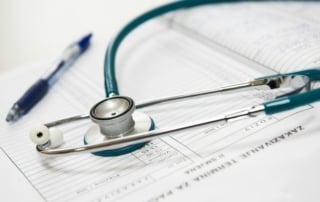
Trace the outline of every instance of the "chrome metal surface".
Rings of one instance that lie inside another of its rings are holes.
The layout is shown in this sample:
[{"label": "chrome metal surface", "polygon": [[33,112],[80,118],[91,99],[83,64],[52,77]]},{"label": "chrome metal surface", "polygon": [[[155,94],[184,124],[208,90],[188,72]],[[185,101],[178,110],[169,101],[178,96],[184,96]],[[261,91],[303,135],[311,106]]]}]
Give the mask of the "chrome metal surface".
[{"label": "chrome metal surface", "polygon": [[159,99],[138,104],[135,108],[141,108],[153,105],[172,101],[200,96],[215,94],[216,93],[227,92],[240,89],[244,89],[250,87],[260,86],[265,85],[269,87],[270,89],[274,89],[287,88],[286,92],[279,96],[283,96],[285,95],[294,93],[303,89],[307,89],[310,85],[310,81],[309,77],[301,75],[289,75],[285,76],[279,75],[275,75],[275,76],[263,78],[241,83],[234,84],[206,91],[196,92],[197,93],[186,94],[175,96],[163,98]]},{"label": "chrome metal surface", "polygon": [[111,138],[120,137],[127,133],[129,133],[133,130],[134,126],[134,121],[132,115],[135,109],[134,101],[131,98],[122,96],[115,96],[103,100],[93,106],[90,112],[90,117],[93,122],[99,125],[100,131],[103,135],[111,137]]},{"label": "chrome metal surface", "polygon": [[[101,134],[100,130],[98,125],[95,124],[91,126],[85,134],[85,136],[84,136],[86,144],[95,144],[111,140],[117,138],[124,137],[144,132],[149,131],[152,125],[152,121],[150,117],[146,114],[142,112],[136,111],[135,111],[132,116],[135,123],[133,130],[129,133],[124,134],[117,136],[107,135]],[[116,149],[119,147],[112,147],[112,149]]]},{"label": "chrome metal surface", "polygon": [[[309,77],[300,75],[294,75],[290,76],[277,76],[269,77],[258,79],[251,81],[222,87],[208,91],[203,91],[195,93],[189,94],[180,95],[171,97],[163,98],[143,103],[136,105],[136,108],[141,108],[157,104],[162,103],[183,99],[199,96],[207,95],[221,92],[230,91],[243,88],[256,86],[267,85],[271,89],[276,89],[285,88],[290,90],[284,92],[281,96],[288,95],[286,94],[291,94],[304,89],[309,90],[310,88],[310,81]],[[80,115],[67,118],[48,123],[44,124],[48,127],[50,127],[70,122],[84,119],[89,118],[89,114]],[[116,97],[115,93],[112,97]]]},{"label": "chrome metal surface", "polygon": [[173,101],[190,98],[199,96],[203,96],[217,93],[239,89],[252,86],[253,83],[251,82],[243,82],[245,83],[241,83],[225,86],[226,87],[221,87],[214,89],[206,91],[202,91],[194,93],[188,94],[179,95],[170,97],[163,98],[155,100],[142,103],[136,105],[136,108],[141,108],[157,104]]},{"label": "chrome metal surface", "polygon": [[80,146],[71,148],[49,149],[44,149],[38,146],[37,149],[40,153],[47,155],[52,155],[73,154],[85,152],[95,152],[111,148],[119,147],[123,147],[129,144],[134,144],[142,142],[149,141],[153,139],[168,135],[171,133],[192,128],[206,125],[215,123],[226,122],[230,121],[230,120],[245,116],[255,116],[259,114],[264,112],[264,105],[258,105],[247,109],[244,109],[205,121],[201,122],[197,122],[189,124],[185,124],[177,127],[164,129],[159,129],[147,132],[132,135],[114,139],[105,141],[100,143]]},{"label": "chrome metal surface", "polygon": [[279,96],[282,96],[295,93],[304,89],[307,90],[309,90],[310,84],[311,82],[308,76],[300,75],[288,75],[284,76],[276,76],[268,78],[266,78],[266,85],[271,89],[283,89],[284,94]]},{"label": "chrome metal surface", "polygon": [[70,117],[69,117],[62,119],[47,123],[44,124],[45,126],[50,127],[56,126],[68,123],[75,121],[83,120],[85,119],[89,119],[89,114],[81,114],[83,115],[78,115]]},{"label": "chrome metal surface", "polygon": [[[184,130],[209,124],[224,122],[241,117],[248,116],[254,116],[265,111],[263,105],[259,105],[222,116],[211,119],[206,121],[187,124],[176,127],[164,129],[159,129],[147,132],[139,133],[131,135],[126,135],[127,132],[130,131],[130,127],[133,121],[129,120],[134,110],[134,103],[130,104],[121,99],[124,97],[115,95],[115,96],[107,98],[108,101],[114,99],[112,103],[98,103],[94,109],[94,116],[93,120],[99,124],[102,121],[109,120],[108,127],[105,124],[105,129],[100,129],[102,133],[110,135],[108,138],[103,137],[103,142],[95,144],[91,144],[72,148],[50,149],[47,147],[37,146],[37,149],[40,153],[48,155],[56,155],[86,152],[94,152],[111,148],[116,148],[125,146],[129,144],[134,144],[147,141],[164,136],[174,132]],[[193,97],[234,90],[249,87],[265,85],[272,89],[285,89],[280,96],[284,96],[290,94],[298,92],[305,89],[308,90],[310,87],[310,81],[309,77],[300,75],[290,75],[284,76],[280,75],[258,79],[251,81],[227,86],[208,91],[182,95],[155,100],[137,105],[137,108],[140,108],[160,103]],[[90,117],[86,114],[84,114],[44,124],[49,127],[66,123],[73,121],[81,120]],[[119,121],[128,125],[123,128],[119,126]],[[109,127],[113,128],[110,133]],[[102,104],[101,107],[97,105]],[[120,98],[120,100],[115,100]]]},{"label": "chrome metal surface", "polygon": [[91,110],[91,112],[92,118],[97,119],[112,119],[114,118],[122,115],[132,108],[133,103],[132,99],[128,100],[130,99],[123,97],[111,97],[113,98],[109,98],[105,99],[94,106]]}]

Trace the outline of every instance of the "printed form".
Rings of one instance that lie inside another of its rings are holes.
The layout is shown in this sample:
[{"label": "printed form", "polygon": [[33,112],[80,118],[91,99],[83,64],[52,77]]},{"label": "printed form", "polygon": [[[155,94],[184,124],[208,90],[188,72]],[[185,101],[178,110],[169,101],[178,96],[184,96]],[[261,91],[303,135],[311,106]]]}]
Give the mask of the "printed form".
[{"label": "printed form", "polygon": [[[12,180],[5,173],[15,173],[22,194],[31,193],[34,200],[51,201],[196,201],[318,201],[320,197],[318,190],[320,179],[320,163],[316,160],[320,153],[319,119],[320,103],[316,103],[275,115],[250,117],[221,124],[214,124],[174,133],[168,136],[151,141],[143,148],[128,154],[115,157],[99,157],[89,153],[56,157],[46,157],[38,154],[28,135],[30,128],[35,125],[66,117],[89,112],[92,105],[104,98],[102,67],[107,42],[103,43],[103,36],[96,35],[89,50],[63,76],[38,105],[17,123],[9,125],[4,121],[8,109],[21,94],[42,72],[42,64],[5,75],[0,77],[0,92],[10,92],[1,98],[0,157],[2,175],[7,180]],[[121,48],[117,63],[117,75],[121,94],[132,97],[137,103],[167,96],[206,90],[248,80],[270,74],[319,65],[319,46],[320,26],[317,20],[319,3],[290,3],[290,7],[283,3],[266,3],[262,4],[246,3],[234,5],[223,5],[203,8],[189,12],[182,12],[152,21],[132,34]],[[157,128],[164,128],[207,119],[240,109],[261,103],[267,99],[271,99],[277,93],[264,88],[256,88],[234,93],[226,93],[158,105],[141,109],[154,120]],[[221,22],[215,22],[218,26],[201,25],[197,20],[208,22],[208,16],[217,12],[217,18],[222,16],[233,17],[230,13],[234,13],[238,27],[254,29],[259,25],[259,20],[249,21],[257,12],[264,23],[278,21],[280,27],[267,27],[268,37],[262,30],[256,39],[239,31],[239,36]],[[306,38],[310,40],[300,40],[299,50],[287,44],[289,56],[282,60],[279,56],[267,47],[263,40],[282,38],[286,34],[295,33],[294,28],[301,30],[301,26],[313,28],[298,32],[301,38]],[[83,145],[83,136],[92,122],[85,121],[61,127],[65,134],[64,147]],[[245,37],[256,42],[249,47]],[[230,39],[227,44],[223,40],[229,33]],[[302,12],[300,17],[293,15],[297,10]],[[267,53],[263,59],[259,59],[261,52]],[[300,66],[290,67],[297,61]],[[7,182],[1,182],[1,186],[5,188]],[[278,64],[284,65],[285,69],[278,68]],[[283,25],[288,31],[281,32]],[[304,60],[294,54],[303,55]],[[9,197],[0,200],[10,201]]]}]

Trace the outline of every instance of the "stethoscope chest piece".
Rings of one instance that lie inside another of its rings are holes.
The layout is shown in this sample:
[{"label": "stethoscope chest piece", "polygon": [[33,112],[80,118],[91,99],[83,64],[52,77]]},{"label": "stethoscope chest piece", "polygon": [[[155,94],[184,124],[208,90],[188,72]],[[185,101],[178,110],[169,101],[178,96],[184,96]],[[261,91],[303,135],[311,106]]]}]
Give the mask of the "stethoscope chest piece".
[{"label": "stethoscope chest piece", "polygon": [[[154,129],[154,123],[152,119],[146,114],[142,112],[135,111],[135,106],[134,102],[131,98],[123,96],[115,96],[103,100],[93,106],[90,112],[90,117],[92,121],[97,124],[92,125],[87,131],[84,136],[84,144],[95,144],[110,140],[124,137],[139,133],[145,132]],[[117,147],[111,149],[94,152],[93,154],[101,156],[115,156],[124,154],[129,153],[144,146],[148,142],[144,142],[140,143],[134,144],[129,144],[125,146]]]}]

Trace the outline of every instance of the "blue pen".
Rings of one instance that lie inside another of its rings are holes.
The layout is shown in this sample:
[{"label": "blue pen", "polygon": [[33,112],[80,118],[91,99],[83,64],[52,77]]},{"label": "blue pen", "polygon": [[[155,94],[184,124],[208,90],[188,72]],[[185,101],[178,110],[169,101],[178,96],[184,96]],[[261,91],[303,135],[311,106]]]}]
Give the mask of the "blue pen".
[{"label": "blue pen", "polygon": [[78,41],[72,44],[66,48],[56,66],[54,66],[54,69],[50,71],[44,76],[43,76],[26,91],[20,99],[16,102],[14,104],[7,115],[6,120],[8,122],[14,122],[18,120],[22,116],[28,112],[32,107],[42,99],[49,89],[67,68],[72,65],[73,62],[89,47],[90,41],[92,34],[90,33],[85,36]]}]

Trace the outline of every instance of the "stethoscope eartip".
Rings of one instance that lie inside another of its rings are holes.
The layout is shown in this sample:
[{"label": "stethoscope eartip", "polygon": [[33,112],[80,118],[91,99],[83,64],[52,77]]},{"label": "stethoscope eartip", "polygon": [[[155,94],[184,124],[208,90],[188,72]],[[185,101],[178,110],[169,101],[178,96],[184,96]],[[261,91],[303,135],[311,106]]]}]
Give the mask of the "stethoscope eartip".
[{"label": "stethoscope eartip", "polygon": [[44,145],[49,144],[47,145],[51,148],[54,148],[59,146],[64,143],[64,139],[62,131],[55,127],[52,127],[48,128],[47,126],[43,125],[37,125],[32,128],[29,135],[32,142],[37,145]]},{"label": "stethoscope eartip", "polygon": [[49,129],[50,137],[50,146],[51,148],[55,148],[63,144],[64,142],[64,136],[61,130],[56,127],[52,127]]},{"label": "stethoscope eartip", "polygon": [[29,136],[32,142],[37,145],[41,145],[45,144],[49,141],[50,137],[50,135],[49,128],[47,126],[43,125],[39,125],[32,127],[30,131]]}]

